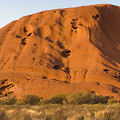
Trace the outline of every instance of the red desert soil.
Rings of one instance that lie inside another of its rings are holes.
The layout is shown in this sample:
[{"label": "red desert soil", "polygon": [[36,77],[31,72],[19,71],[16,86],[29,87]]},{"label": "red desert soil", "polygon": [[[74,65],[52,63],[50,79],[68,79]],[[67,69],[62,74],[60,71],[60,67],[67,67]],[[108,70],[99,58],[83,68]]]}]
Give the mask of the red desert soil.
[{"label": "red desert soil", "polygon": [[23,17],[20,19],[12,22],[1,29],[0,30],[0,97],[4,97],[8,94],[15,93],[19,97],[25,94],[35,94],[41,96],[45,98],[52,96],[54,94],[75,92],[76,91],[89,92],[93,91],[97,94],[103,95],[112,96],[116,99],[120,100],[120,7],[112,5],[107,4],[103,5],[86,6],[74,8],[61,9],[46,11]]}]

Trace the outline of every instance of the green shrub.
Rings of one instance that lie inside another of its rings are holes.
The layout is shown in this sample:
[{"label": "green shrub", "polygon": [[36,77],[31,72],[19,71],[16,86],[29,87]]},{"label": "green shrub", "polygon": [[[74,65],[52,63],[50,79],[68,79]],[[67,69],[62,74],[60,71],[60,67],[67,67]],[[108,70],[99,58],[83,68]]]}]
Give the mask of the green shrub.
[{"label": "green shrub", "polygon": [[51,102],[54,104],[62,104],[62,102],[65,98],[65,95],[61,94],[57,94],[59,95],[53,95],[51,99]]},{"label": "green shrub", "polygon": [[108,103],[108,97],[107,96],[97,95],[93,94],[92,97],[92,104],[98,104],[99,103],[104,104]]},{"label": "green shrub", "polygon": [[115,99],[112,98],[108,100],[108,103],[112,104],[117,103],[119,102]]},{"label": "green shrub", "polygon": [[6,115],[6,114],[5,110],[1,109],[0,110],[0,120],[4,119]]},{"label": "green shrub", "polygon": [[59,95],[54,95],[50,98],[42,100],[41,103],[42,104],[62,104],[63,100],[65,100],[65,95],[61,94],[57,94]]},{"label": "green shrub", "polygon": [[71,93],[67,95],[66,98],[66,99],[69,105],[70,104],[76,105],[79,104],[85,104],[91,102],[90,99],[91,101],[91,94],[85,93]]},{"label": "green shrub", "polygon": [[63,106],[64,105],[67,105],[68,103],[66,99],[62,101]]},{"label": "green shrub", "polygon": [[50,98],[42,100],[41,103],[42,104],[61,104],[65,105],[70,104],[76,105],[83,104],[97,104],[99,103],[104,104],[108,103],[108,98],[109,97],[100,95],[96,95],[93,93],[86,93],[88,92],[84,93],[83,92],[77,93],[78,92],[74,93],[70,93],[66,95],[61,94],[55,95]]},{"label": "green shrub", "polygon": [[17,101],[16,96],[14,95],[10,95],[8,96],[3,99],[3,103],[9,105],[15,104]]},{"label": "green shrub", "polygon": [[100,103],[104,104],[108,102],[108,98],[106,96],[98,95],[100,96],[93,94],[95,93],[71,93],[67,95],[66,98],[67,102],[70,104],[76,105],[81,104],[96,104]]},{"label": "green shrub", "polygon": [[36,95],[28,94],[29,95],[24,95],[22,101],[27,104],[32,104],[30,105],[38,104],[42,98],[43,97],[40,97]]},{"label": "green shrub", "polygon": [[42,105],[47,104],[51,104],[51,102],[52,104],[51,99],[44,99],[40,101],[40,104],[44,104]]}]

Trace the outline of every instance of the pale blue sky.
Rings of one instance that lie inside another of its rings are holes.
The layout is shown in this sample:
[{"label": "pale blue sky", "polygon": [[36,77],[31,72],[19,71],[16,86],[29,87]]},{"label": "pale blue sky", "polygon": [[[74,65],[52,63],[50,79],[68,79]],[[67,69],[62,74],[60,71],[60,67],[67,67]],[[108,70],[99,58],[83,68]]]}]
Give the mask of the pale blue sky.
[{"label": "pale blue sky", "polygon": [[48,10],[62,8],[75,7],[88,5],[101,4],[108,3],[106,4],[111,4],[115,5],[120,6],[120,0],[0,0],[0,28],[1,28],[14,20],[16,20],[22,17],[23,16],[29,15],[35,13],[46,10]]}]

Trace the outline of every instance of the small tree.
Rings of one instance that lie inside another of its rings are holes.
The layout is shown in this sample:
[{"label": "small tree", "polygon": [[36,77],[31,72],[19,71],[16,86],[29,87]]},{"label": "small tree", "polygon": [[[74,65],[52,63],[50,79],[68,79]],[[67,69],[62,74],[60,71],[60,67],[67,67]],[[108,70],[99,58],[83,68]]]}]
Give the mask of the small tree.
[{"label": "small tree", "polygon": [[24,103],[31,104],[31,105],[38,104],[42,98],[43,97],[40,97],[36,95],[28,94],[29,95],[24,95],[22,100]]}]

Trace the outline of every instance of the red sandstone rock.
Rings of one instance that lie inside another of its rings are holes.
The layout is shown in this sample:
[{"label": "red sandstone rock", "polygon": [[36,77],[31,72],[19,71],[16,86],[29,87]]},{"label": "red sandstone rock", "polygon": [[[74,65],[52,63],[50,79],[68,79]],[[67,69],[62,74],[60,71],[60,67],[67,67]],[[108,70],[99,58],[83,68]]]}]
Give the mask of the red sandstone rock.
[{"label": "red sandstone rock", "polygon": [[86,6],[74,8],[52,10],[46,11],[23,17],[21,19],[12,22],[1,29],[0,30],[0,92],[1,98],[8,93],[15,93],[19,97],[25,94],[34,94],[45,97],[49,97],[54,94],[63,93],[68,93],[77,91],[88,92],[93,91],[97,94],[107,95],[112,96],[116,99],[120,99],[120,37],[120,7],[111,5],[96,5],[92,6]]}]

